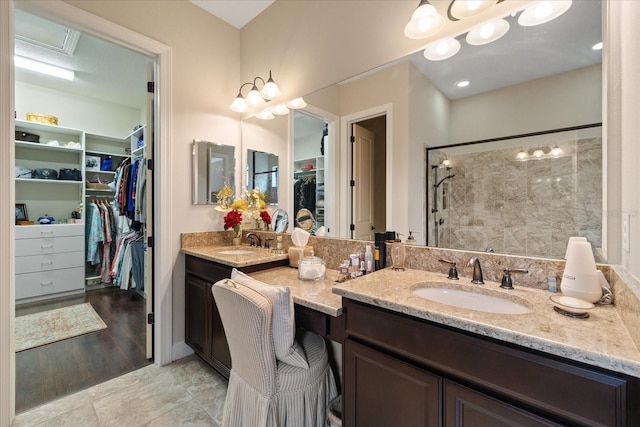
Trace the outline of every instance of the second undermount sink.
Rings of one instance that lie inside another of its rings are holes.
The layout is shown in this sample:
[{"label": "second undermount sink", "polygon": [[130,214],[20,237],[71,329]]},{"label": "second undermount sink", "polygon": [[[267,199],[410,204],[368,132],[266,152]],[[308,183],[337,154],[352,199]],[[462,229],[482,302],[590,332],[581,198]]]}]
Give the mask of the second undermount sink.
[{"label": "second undermount sink", "polygon": [[504,298],[493,296],[462,290],[437,287],[423,287],[413,291],[414,294],[423,298],[440,303],[452,306],[490,313],[503,314],[524,314],[532,311],[523,304]]},{"label": "second undermount sink", "polygon": [[238,255],[251,254],[255,252],[251,250],[239,249],[232,249],[230,250],[225,250],[218,252],[219,254],[226,255]]}]

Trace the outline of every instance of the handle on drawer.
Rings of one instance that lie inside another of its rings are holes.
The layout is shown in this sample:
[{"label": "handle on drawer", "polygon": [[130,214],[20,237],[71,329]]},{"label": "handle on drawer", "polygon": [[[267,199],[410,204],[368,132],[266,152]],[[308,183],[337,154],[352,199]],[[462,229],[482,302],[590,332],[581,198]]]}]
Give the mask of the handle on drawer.
[{"label": "handle on drawer", "polygon": [[43,286],[53,286],[54,282],[52,281],[48,282],[43,282],[42,281],[41,286],[45,287]]},{"label": "handle on drawer", "polygon": [[46,231],[41,231],[41,235],[53,235],[54,233],[54,231],[52,230],[44,230]]},{"label": "handle on drawer", "polygon": [[54,263],[54,261],[47,261],[45,262],[41,262],[41,266],[46,266],[55,264]]},{"label": "handle on drawer", "polygon": [[53,248],[53,244],[49,244],[45,245],[41,245],[41,249],[51,249]]}]

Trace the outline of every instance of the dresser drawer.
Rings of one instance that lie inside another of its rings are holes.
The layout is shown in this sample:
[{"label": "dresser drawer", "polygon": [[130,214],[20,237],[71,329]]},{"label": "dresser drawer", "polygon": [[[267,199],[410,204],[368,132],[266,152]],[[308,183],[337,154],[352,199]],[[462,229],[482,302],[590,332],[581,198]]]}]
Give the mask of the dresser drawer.
[{"label": "dresser drawer", "polygon": [[15,252],[18,257],[22,256],[48,254],[58,253],[77,252],[84,249],[84,237],[79,235],[80,236],[69,236],[50,238],[17,239],[15,243]]},{"label": "dresser drawer", "polygon": [[15,236],[16,240],[21,239],[25,239],[40,238],[44,237],[48,238],[70,236],[84,236],[84,231],[85,227],[84,224],[57,224],[53,225],[44,225],[22,226],[15,226]]},{"label": "dresser drawer", "polygon": [[84,252],[70,252],[68,253],[20,256],[15,257],[15,269],[16,275],[27,273],[64,269],[84,266]]},{"label": "dresser drawer", "polygon": [[15,296],[16,300],[30,298],[71,291],[84,289],[84,268],[81,267],[66,269],[16,275]]}]

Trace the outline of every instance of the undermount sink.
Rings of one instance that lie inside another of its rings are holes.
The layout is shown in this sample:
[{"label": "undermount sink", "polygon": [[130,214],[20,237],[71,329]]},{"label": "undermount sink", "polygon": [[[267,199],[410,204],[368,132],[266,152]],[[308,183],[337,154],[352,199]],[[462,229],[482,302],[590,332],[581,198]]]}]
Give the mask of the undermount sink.
[{"label": "undermount sink", "polygon": [[444,304],[452,306],[490,313],[503,314],[524,314],[532,311],[524,305],[509,299],[472,292],[462,290],[436,287],[423,287],[413,291],[414,294],[420,297]]},{"label": "undermount sink", "polygon": [[218,252],[219,254],[226,255],[239,255],[250,254],[254,253],[254,251],[242,249],[234,249],[230,250],[225,250]]}]

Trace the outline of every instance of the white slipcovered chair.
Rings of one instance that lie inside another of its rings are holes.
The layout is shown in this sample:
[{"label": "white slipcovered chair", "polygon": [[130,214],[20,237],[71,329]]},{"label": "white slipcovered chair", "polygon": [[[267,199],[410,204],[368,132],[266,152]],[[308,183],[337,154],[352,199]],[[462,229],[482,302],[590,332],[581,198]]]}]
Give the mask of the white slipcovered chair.
[{"label": "white slipcovered chair", "polygon": [[326,408],[330,400],[337,395],[335,380],[328,361],[328,354],[323,338],[316,334],[300,330],[296,336],[293,306],[289,288],[266,285],[234,270],[231,279],[222,280],[214,284],[212,291],[220,314],[230,350],[232,365],[223,413],[222,426],[248,426],[309,427],[326,425]]}]

